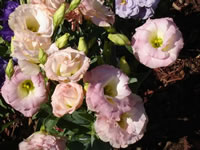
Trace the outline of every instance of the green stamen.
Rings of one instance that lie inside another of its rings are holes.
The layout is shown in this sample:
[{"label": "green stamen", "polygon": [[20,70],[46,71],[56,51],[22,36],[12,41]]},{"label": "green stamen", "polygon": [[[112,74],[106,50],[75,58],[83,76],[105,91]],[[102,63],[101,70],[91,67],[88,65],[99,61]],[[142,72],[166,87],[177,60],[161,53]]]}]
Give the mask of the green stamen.
[{"label": "green stamen", "polygon": [[26,80],[24,81],[20,84],[18,88],[19,94],[21,97],[26,97],[28,94],[29,96],[29,94],[33,89],[34,91],[34,86],[32,81],[30,80]]},{"label": "green stamen", "polygon": [[32,16],[31,16],[27,18],[26,19],[26,23],[27,29],[33,32],[37,32],[38,31],[40,26],[37,20]]},{"label": "green stamen", "polygon": [[121,0],[121,3],[119,3],[123,5],[127,4],[126,0]]},{"label": "green stamen", "polygon": [[120,121],[117,122],[119,126],[123,129],[126,129],[128,125],[127,122],[127,118],[130,116],[126,113],[123,113],[120,117]]},{"label": "green stamen", "polygon": [[109,84],[105,86],[104,89],[104,94],[109,96],[114,97],[117,95],[117,92],[115,88],[110,84]]},{"label": "green stamen", "polygon": [[151,43],[154,48],[158,48],[162,46],[163,42],[162,38],[158,37],[156,37],[152,39],[151,42]]}]

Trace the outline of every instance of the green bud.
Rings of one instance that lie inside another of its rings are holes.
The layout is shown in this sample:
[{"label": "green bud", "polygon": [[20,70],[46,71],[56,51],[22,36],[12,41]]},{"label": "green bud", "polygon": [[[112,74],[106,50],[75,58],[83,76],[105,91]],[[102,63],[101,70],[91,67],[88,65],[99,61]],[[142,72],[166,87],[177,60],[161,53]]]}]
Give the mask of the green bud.
[{"label": "green bud", "polygon": [[81,1],[82,0],[72,0],[68,9],[66,13],[68,13],[73,10],[77,8]]},{"label": "green bud", "polygon": [[105,27],[105,30],[110,33],[115,33],[116,31],[114,27]]},{"label": "green bud", "polygon": [[62,22],[64,18],[66,9],[66,4],[64,3],[62,4],[61,5],[56,11],[53,16],[53,21],[54,29],[56,29]]},{"label": "green bud", "polygon": [[44,52],[42,48],[40,48],[39,51],[38,57],[39,61],[41,64],[45,64],[47,59],[47,54]]},{"label": "green bud", "polygon": [[45,133],[46,132],[45,125],[42,125],[40,128],[40,132]]},{"label": "green bud", "polygon": [[11,53],[15,52],[14,51],[13,40],[14,42],[15,38],[14,35],[11,39]]},{"label": "green bud", "polygon": [[56,46],[60,49],[67,45],[68,43],[68,39],[70,35],[69,33],[65,33],[65,34],[57,39],[55,43],[56,43]]},{"label": "green bud", "polygon": [[103,55],[104,60],[107,64],[111,64],[112,58],[113,57],[112,54],[112,47],[113,43],[107,40],[104,42]]},{"label": "green bud", "polygon": [[122,56],[120,59],[119,66],[122,71],[128,75],[129,75],[131,71],[128,63],[127,62],[125,58],[125,56]]},{"label": "green bud", "polygon": [[115,44],[121,46],[130,45],[130,43],[131,43],[127,37],[123,34],[115,33],[117,34],[108,34],[108,39],[110,40]]},{"label": "green bud", "polygon": [[79,39],[78,48],[79,51],[83,51],[86,55],[88,52],[88,48],[86,43],[84,37],[80,37]]},{"label": "green bud", "polygon": [[14,60],[10,59],[6,67],[6,70],[5,71],[8,78],[11,79],[12,76],[14,72],[14,68],[13,61]]},{"label": "green bud", "polygon": [[89,49],[94,45],[97,40],[96,36],[95,38],[94,36],[93,38],[89,40],[88,45],[88,49]]},{"label": "green bud", "polygon": [[89,85],[90,84],[86,82],[85,84],[84,82],[84,91],[87,92]]}]

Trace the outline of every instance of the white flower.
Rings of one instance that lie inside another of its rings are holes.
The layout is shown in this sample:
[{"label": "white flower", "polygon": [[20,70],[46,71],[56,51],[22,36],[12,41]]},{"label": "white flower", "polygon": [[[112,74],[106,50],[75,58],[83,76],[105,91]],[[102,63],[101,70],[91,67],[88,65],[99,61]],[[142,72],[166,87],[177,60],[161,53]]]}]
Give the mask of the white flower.
[{"label": "white flower", "polygon": [[13,33],[20,32],[27,32],[31,34],[35,34],[44,37],[51,37],[53,33],[53,22],[52,17],[49,16],[47,11],[45,11],[44,7],[40,6],[42,5],[30,4],[23,4],[16,8],[14,12],[10,14],[9,19],[9,24],[10,28],[15,32]]}]

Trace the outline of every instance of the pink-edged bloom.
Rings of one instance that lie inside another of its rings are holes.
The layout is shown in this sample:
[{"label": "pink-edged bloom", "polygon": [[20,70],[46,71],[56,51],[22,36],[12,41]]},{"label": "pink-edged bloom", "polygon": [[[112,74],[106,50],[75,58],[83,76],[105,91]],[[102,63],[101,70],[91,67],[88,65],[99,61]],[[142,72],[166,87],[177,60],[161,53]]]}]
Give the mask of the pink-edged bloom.
[{"label": "pink-edged bloom", "polygon": [[106,7],[104,6],[100,0],[82,0],[79,6],[79,9],[86,19],[90,19],[95,25],[102,27],[108,27],[111,25],[109,24],[114,24],[115,18],[114,13]]},{"label": "pink-edged bloom", "polygon": [[11,79],[9,80],[7,76],[5,81],[4,84],[1,89],[1,93],[6,103],[10,105],[16,110],[22,113],[25,117],[30,117],[37,112],[41,104],[47,101],[47,92],[44,79],[43,78],[42,74],[34,75],[30,76],[23,73],[18,66],[14,68],[15,70],[13,75]]},{"label": "pink-edged bloom", "polygon": [[27,32],[32,35],[36,35],[44,37],[51,37],[53,33],[53,21],[52,17],[49,16],[47,12],[42,5],[36,4],[23,4],[16,8],[15,11],[10,14],[9,19],[9,25],[12,30],[13,30],[15,34],[16,32],[21,33]]},{"label": "pink-edged bloom", "polygon": [[58,117],[62,117],[64,115],[68,113],[71,114],[82,105],[84,96],[83,90],[82,86],[76,83],[70,82],[68,83],[61,83],[57,85],[52,96],[52,100],[51,104],[53,108],[53,114]]},{"label": "pink-edged bloom", "polygon": [[76,82],[83,78],[83,76],[89,67],[90,63],[90,60],[84,53],[77,50],[75,50],[70,47],[67,48],[59,51],[57,51],[53,52],[48,58],[46,63],[45,63],[44,67],[46,74],[46,75],[49,79],[58,81],[63,82],[70,82],[68,81]]},{"label": "pink-edged bloom", "polygon": [[46,52],[46,50],[48,50],[51,45],[51,39],[49,38],[43,37],[25,32],[19,32],[21,33],[16,32],[15,35],[14,39],[12,41],[13,50],[11,56],[14,57],[18,59],[18,63],[23,72],[27,74],[38,74],[40,70],[39,66],[37,64],[39,63],[39,59],[38,57],[40,49],[41,49]]},{"label": "pink-edged bloom", "polygon": [[48,133],[40,132],[35,132],[26,139],[23,141],[19,143],[19,150],[50,150],[65,150],[66,146],[66,140],[64,138],[47,134]]},{"label": "pink-edged bloom", "polygon": [[127,146],[136,142],[142,138],[146,129],[146,127],[148,120],[147,115],[146,115],[142,101],[140,97],[136,95],[132,95],[132,96],[134,103],[132,106],[131,110],[127,112],[123,112],[120,117],[119,121],[114,120],[108,117],[101,115],[97,115],[97,118],[94,125],[97,134],[101,140],[105,142],[109,142],[114,148],[126,148]]},{"label": "pink-edged bloom", "polygon": [[163,67],[170,65],[175,62],[181,49],[182,49],[184,44],[182,35],[172,18],[162,18],[158,19],[148,19],[146,23],[136,29],[136,33],[133,35],[132,40],[132,44],[133,52],[136,57],[140,62],[148,67],[152,68],[156,68]]},{"label": "pink-edged bloom", "polygon": [[88,82],[89,84],[86,95],[86,102],[89,110],[94,111],[103,115],[119,120],[121,115],[122,111],[128,111],[130,108],[129,103],[130,103],[129,99],[129,95],[131,95],[131,91],[128,86],[128,82],[129,78],[120,70],[119,69],[109,65],[102,65],[97,67],[86,73],[84,77],[84,82]]},{"label": "pink-edged bloom", "polygon": [[61,4],[65,2],[65,0],[30,0],[30,3],[34,4],[38,4],[46,6],[43,8],[46,8],[50,15],[53,16],[53,15],[58,8],[59,8]]}]

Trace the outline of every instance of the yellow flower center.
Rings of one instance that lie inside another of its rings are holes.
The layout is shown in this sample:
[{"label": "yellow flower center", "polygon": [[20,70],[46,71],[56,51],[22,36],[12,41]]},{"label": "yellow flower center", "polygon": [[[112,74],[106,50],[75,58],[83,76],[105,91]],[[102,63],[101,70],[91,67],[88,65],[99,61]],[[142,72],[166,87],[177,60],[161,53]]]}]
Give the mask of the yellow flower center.
[{"label": "yellow flower center", "polygon": [[27,96],[33,89],[34,91],[34,86],[32,81],[30,80],[26,80],[21,83],[20,84],[18,88],[18,90],[19,94],[22,98]]},{"label": "yellow flower center", "polygon": [[119,3],[123,5],[127,4],[127,1],[126,0],[121,0],[121,3]]},{"label": "yellow flower center", "polygon": [[33,32],[37,32],[38,31],[40,26],[38,22],[35,18],[34,16],[30,16],[26,18],[26,23],[27,29]]},{"label": "yellow flower center", "polygon": [[120,121],[117,122],[119,126],[123,129],[126,129],[128,125],[127,122],[127,118],[129,117],[128,113],[123,113],[120,117]]},{"label": "yellow flower center", "polygon": [[117,92],[116,85],[117,87],[115,80],[112,80],[107,83],[107,84],[104,88],[104,95],[107,95],[113,97],[117,96]]},{"label": "yellow flower center", "polygon": [[151,40],[151,43],[154,48],[158,48],[162,46],[163,42],[163,39],[159,37],[156,36],[156,37]]}]

